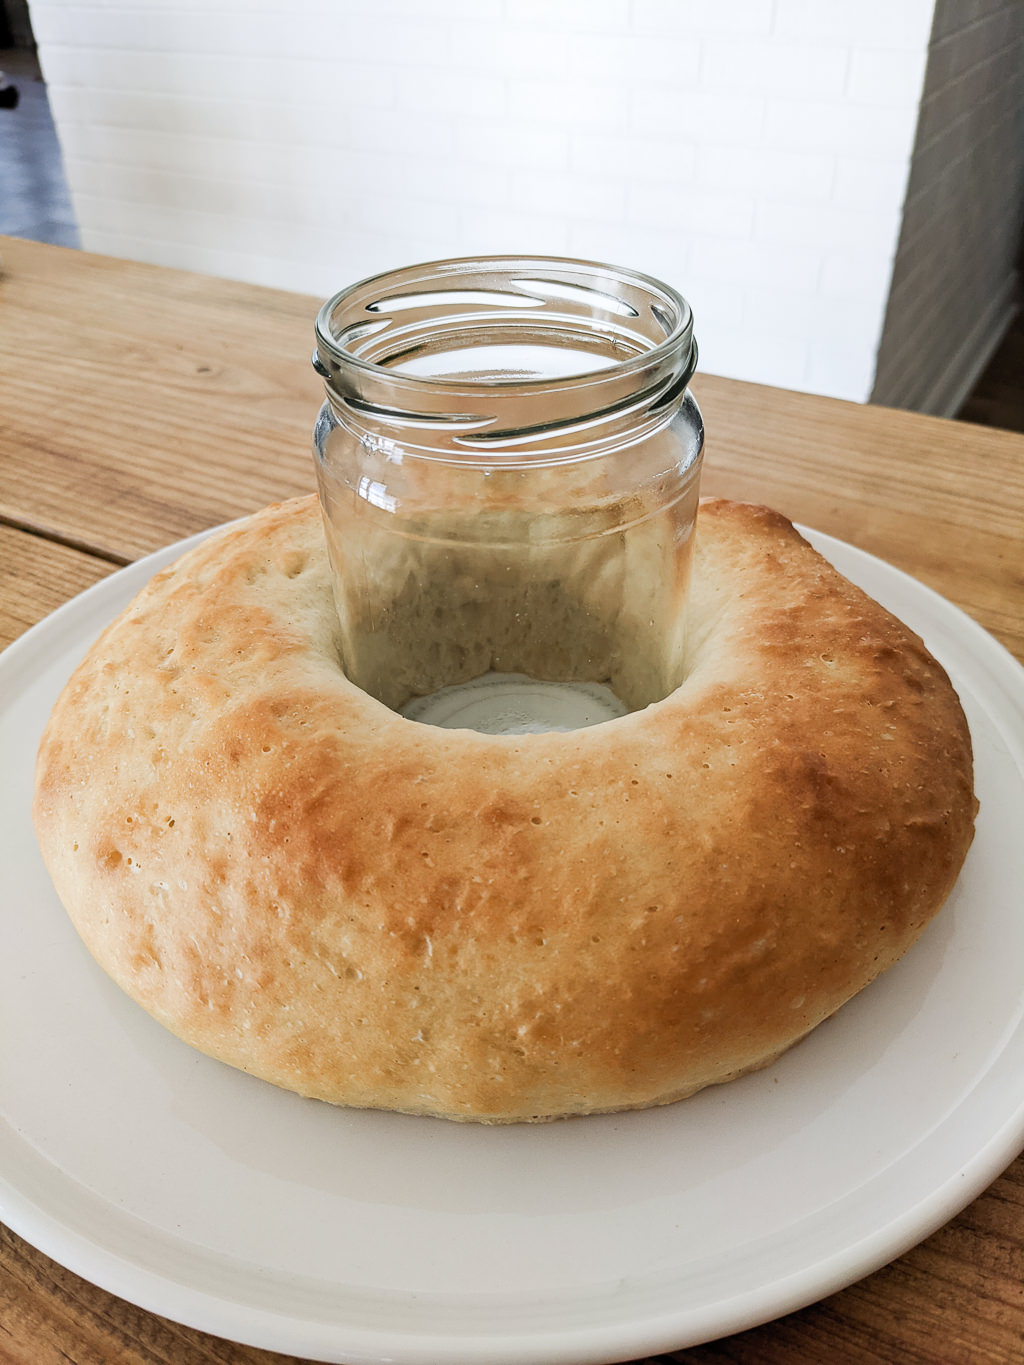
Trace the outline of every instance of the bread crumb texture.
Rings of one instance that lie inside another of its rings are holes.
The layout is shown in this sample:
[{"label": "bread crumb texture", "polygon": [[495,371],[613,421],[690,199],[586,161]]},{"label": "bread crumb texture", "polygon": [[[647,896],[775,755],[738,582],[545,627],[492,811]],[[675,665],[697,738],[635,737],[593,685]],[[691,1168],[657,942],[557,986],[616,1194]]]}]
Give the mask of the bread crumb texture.
[{"label": "bread crumb texture", "polygon": [[662,1104],[768,1064],[904,954],[948,897],[971,842],[975,812],[970,737],[955,691],[918,638],[833,570],[780,515],[745,504],[706,500],[700,510],[686,621],[686,678],[666,699],[592,729],[506,738],[409,722],[353,686],[344,674],[319,510],[311,497],[273,507],[208,540],[154,578],[94,645],[60,697],[39,747],[34,815],[40,846],[58,892],[82,938],[104,971],[157,1020],[196,1048],[284,1088],[335,1103],[490,1122],[525,1121]]}]

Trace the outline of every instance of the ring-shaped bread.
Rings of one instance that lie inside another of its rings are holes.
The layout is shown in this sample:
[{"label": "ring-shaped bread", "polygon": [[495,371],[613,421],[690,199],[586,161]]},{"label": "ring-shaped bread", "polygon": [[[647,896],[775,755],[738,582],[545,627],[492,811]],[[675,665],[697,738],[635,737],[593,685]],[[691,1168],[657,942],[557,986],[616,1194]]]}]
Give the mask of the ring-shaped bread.
[{"label": "ring-shaped bread", "polygon": [[39,841],[58,892],[91,953],[110,976],[161,1023],[201,1051],[296,1092],[334,1102],[496,1123],[662,1104],[768,1064],[895,961],[918,936],[951,891],[973,835],[971,738],[945,673],[911,632],[838,574],[779,515],[747,505],[707,500],[700,510],[689,609],[690,668],[684,683],[661,703],[592,729],[509,738],[440,729],[407,720],[355,688],[340,669],[328,564],[314,498],[273,507],[208,540],[155,578],[93,647],[59,700],[40,746],[35,813]]}]

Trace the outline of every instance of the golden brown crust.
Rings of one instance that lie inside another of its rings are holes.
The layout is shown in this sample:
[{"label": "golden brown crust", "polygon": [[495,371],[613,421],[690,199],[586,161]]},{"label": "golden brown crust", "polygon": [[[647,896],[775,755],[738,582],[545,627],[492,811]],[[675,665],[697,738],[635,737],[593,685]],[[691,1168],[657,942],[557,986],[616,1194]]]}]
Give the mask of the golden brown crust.
[{"label": "golden brown crust", "polygon": [[662,1104],[770,1062],[904,953],[948,897],[973,835],[971,739],[955,693],[919,640],[825,563],[780,515],[747,505],[708,500],[700,513],[690,612],[690,667],[685,683],[662,703],[593,729],[509,738],[438,729],[403,719],[352,686],[340,670],[328,568],[314,499],[275,506],[203,544],[153,580],[96,644],[59,699],[38,753],[35,819],[44,858],[75,925],[102,968],[158,1020],[197,1048],[282,1086],[337,1103],[498,1122]]}]

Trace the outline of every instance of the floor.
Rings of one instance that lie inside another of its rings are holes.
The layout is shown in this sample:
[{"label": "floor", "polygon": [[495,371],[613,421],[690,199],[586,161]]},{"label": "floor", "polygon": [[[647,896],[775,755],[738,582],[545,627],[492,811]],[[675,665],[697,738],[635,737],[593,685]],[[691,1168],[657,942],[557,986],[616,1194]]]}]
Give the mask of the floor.
[{"label": "floor", "polygon": [[972,392],[956,416],[962,420],[1024,433],[1024,309],[1022,309]]},{"label": "floor", "polygon": [[0,50],[0,68],[9,84],[17,89],[19,99],[15,109],[0,107],[0,233],[74,248],[80,245],[79,232],[64,173],[60,149],[45,89],[34,54],[21,50]]},{"label": "floor", "polygon": [[[81,245],[45,88],[34,53],[21,50],[0,50],[0,69],[20,93],[16,109],[0,108],[0,233],[73,247]],[[1024,432],[1024,315],[1022,311],[957,416],[962,420]]]}]

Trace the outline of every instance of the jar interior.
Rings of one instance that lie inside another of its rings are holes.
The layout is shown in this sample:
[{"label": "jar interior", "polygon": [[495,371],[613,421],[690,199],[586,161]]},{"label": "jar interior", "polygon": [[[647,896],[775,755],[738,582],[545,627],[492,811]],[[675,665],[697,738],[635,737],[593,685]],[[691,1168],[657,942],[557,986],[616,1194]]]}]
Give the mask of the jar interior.
[{"label": "jar interior", "polygon": [[652,490],[646,507],[641,492],[544,512],[535,507],[426,512],[404,516],[401,505],[387,514],[387,532],[378,534],[371,518],[349,518],[340,528],[330,516],[330,488],[322,486],[346,671],[362,688],[397,712],[414,699],[491,674],[516,674],[551,683],[597,683],[608,687],[630,712],[667,697],[682,681],[684,610],[698,491],[697,473],[693,470],[669,502],[661,490]]},{"label": "jar interior", "polygon": [[506,340],[501,336],[479,342],[455,345],[449,349],[421,350],[415,355],[405,355],[397,362],[386,361],[389,367],[407,375],[448,380],[467,380],[480,383],[551,379],[592,373],[615,366],[618,357],[599,354],[579,343],[575,345],[552,344],[547,338]]},{"label": "jar interior", "polygon": [[344,668],[352,680],[391,709],[487,675],[522,675],[539,683],[605,685],[630,712],[663,698],[681,682],[682,626],[703,439],[701,418],[686,385],[696,359],[689,306],[669,287],[627,271],[575,262],[498,258],[474,262],[441,262],[362,282],[325,305],[317,321],[317,367],[327,382],[328,399],[317,430],[318,475],[340,619]]}]

